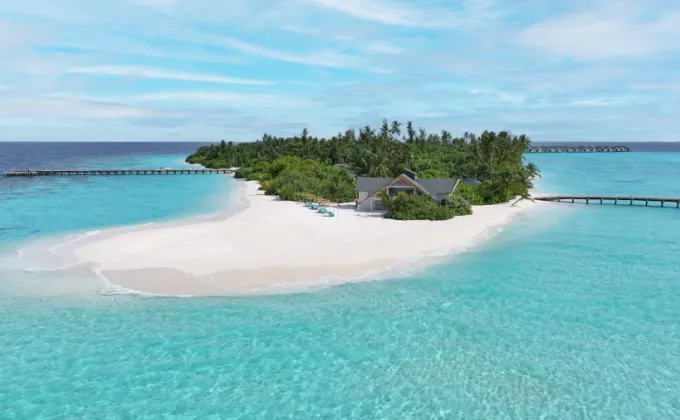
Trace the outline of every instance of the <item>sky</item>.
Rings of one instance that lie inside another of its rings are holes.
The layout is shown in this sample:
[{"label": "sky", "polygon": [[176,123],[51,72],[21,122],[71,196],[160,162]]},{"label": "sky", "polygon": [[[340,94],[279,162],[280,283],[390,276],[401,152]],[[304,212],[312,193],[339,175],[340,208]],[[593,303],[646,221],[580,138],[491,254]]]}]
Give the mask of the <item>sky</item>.
[{"label": "sky", "polygon": [[378,127],[383,119],[409,121],[432,132],[446,129],[456,135],[490,129],[529,135],[533,141],[680,141],[680,2],[673,0],[298,0],[0,0],[0,141],[252,141],[266,132],[278,136],[295,135],[305,126],[313,136],[328,136],[367,124]]}]

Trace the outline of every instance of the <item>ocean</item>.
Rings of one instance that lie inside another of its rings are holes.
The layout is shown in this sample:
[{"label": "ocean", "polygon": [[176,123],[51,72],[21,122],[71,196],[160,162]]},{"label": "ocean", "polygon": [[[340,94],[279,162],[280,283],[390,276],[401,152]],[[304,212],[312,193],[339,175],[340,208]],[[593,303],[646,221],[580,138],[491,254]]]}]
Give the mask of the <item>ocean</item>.
[{"label": "ocean", "polygon": [[[525,213],[476,248],[404,278],[346,284],[311,293],[246,297],[179,298],[79,293],[82,287],[67,288],[65,293],[46,293],[71,280],[57,270],[24,270],[0,265],[0,418],[15,419],[292,419],[680,419],[680,209],[619,205],[573,205],[564,203]],[[0,252],[13,259],[33,242],[57,243],[110,227],[122,227],[190,217],[226,217],[235,207],[236,182],[227,176],[138,176],[31,179],[0,179]],[[536,188],[545,192],[680,196],[680,153],[656,151],[613,154],[528,154],[544,173]],[[0,171],[28,167],[178,167],[195,144],[36,144],[0,143]]]}]

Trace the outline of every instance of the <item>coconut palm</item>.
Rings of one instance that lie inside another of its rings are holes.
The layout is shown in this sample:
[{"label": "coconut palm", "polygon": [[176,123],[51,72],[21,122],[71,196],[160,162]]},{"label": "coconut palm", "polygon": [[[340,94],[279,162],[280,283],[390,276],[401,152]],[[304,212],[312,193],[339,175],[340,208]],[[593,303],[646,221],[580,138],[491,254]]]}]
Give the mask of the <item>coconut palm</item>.
[{"label": "coconut palm", "polygon": [[541,176],[540,170],[538,168],[533,162],[528,162],[524,167],[524,171],[525,175],[528,179],[532,180]]},{"label": "coconut palm", "polygon": [[393,138],[394,139],[398,139],[398,138],[401,134],[401,130],[400,128],[401,124],[398,120],[394,120],[390,129],[390,133],[392,134]]},{"label": "coconut palm", "polygon": [[389,196],[389,194],[384,190],[379,192],[376,195],[380,200],[383,207],[386,211],[388,214],[392,208],[392,202],[393,198]]}]

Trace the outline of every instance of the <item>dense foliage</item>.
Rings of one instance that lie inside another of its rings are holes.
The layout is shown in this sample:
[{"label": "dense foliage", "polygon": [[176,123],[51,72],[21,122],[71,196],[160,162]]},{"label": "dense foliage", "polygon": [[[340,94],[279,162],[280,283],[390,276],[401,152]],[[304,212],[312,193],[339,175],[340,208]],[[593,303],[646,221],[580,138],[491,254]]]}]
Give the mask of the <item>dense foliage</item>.
[{"label": "dense foliage", "polygon": [[250,166],[242,166],[235,173],[234,177],[260,181],[261,187],[267,195],[277,195],[283,200],[295,201],[305,199],[312,196],[325,198],[337,202],[346,202],[355,200],[354,180],[345,169],[338,168],[310,159],[304,159],[293,156],[280,156],[272,162],[260,160],[255,162]]},{"label": "dense foliage", "polygon": [[443,199],[441,205],[448,208],[452,209],[455,215],[468,215],[472,214],[471,203],[461,196],[459,195],[453,195]]},{"label": "dense foliage", "polygon": [[[261,181],[266,192],[280,195],[282,199],[296,199],[305,194],[312,194],[335,200],[354,200],[353,181],[345,169],[336,168],[332,165],[342,164],[359,176],[396,177],[405,167],[415,171],[420,178],[469,177],[483,181],[479,187],[465,186],[456,194],[474,204],[489,204],[506,202],[516,196],[528,197],[532,179],[539,175],[537,167],[530,163],[524,165],[523,154],[530,145],[530,139],[524,135],[517,136],[505,131],[497,132],[486,131],[478,135],[466,133],[461,137],[453,137],[446,129],[437,134],[429,134],[422,127],[416,130],[410,120],[403,129],[401,122],[384,120],[378,131],[367,125],[358,131],[351,129],[327,139],[312,137],[305,128],[299,136],[287,138],[276,137],[266,134],[256,142],[234,144],[223,141],[218,144],[203,146],[187,158],[187,162],[201,164],[210,168],[239,167],[238,177]],[[402,198],[406,204],[417,198]]]},{"label": "dense foliage", "polygon": [[458,196],[463,197],[466,201],[472,205],[482,205],[486,204],[484,197],[482,195],[482,191],[480,191],[480,187],[473,186],[469,186],[461,182],[457,187],[454,196]]},{"label": "dense foliage", "polygon": [[394,196],[389,196],[385,191],[378,194],[385,209],[385,213],[384,217],[400,220],[445,220],[461,215],[468,215],[472,214],[470,203],[460,196],[453,196],[445,198],[441,203],[434,202],[431,196],[427,195],[409,194],[401,193]]}]

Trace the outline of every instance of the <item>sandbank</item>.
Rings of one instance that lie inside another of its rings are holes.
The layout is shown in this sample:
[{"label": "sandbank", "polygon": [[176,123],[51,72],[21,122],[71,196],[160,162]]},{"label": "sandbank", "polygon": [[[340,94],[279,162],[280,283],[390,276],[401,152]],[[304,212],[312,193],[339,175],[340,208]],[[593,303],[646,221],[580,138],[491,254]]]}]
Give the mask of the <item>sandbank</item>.
[{"label": "sandbank", "polygon": [[352,204],[333,208],[337,216],[330,218],[309,209],[300,203],[280,201],[259,191],[257,182],[241,182],[249,206],[243,211],[223,220],[205,221],[117,233],[87,242],[72,249],[79,261],[91,263],[112,285],[130,290],[167,295],[238,295],[260,293],[279,293],[313,288],[374,277],[380,272],[406,262],[412,265],[417,257],[444,255],[466,250],[491,234],[517,214],[537,204],[526,201],[514,207],[509,204],[474,207],[472,216],[463,216],[445,221],[399,221],[381,218],[380,214],[357,212]]}]

